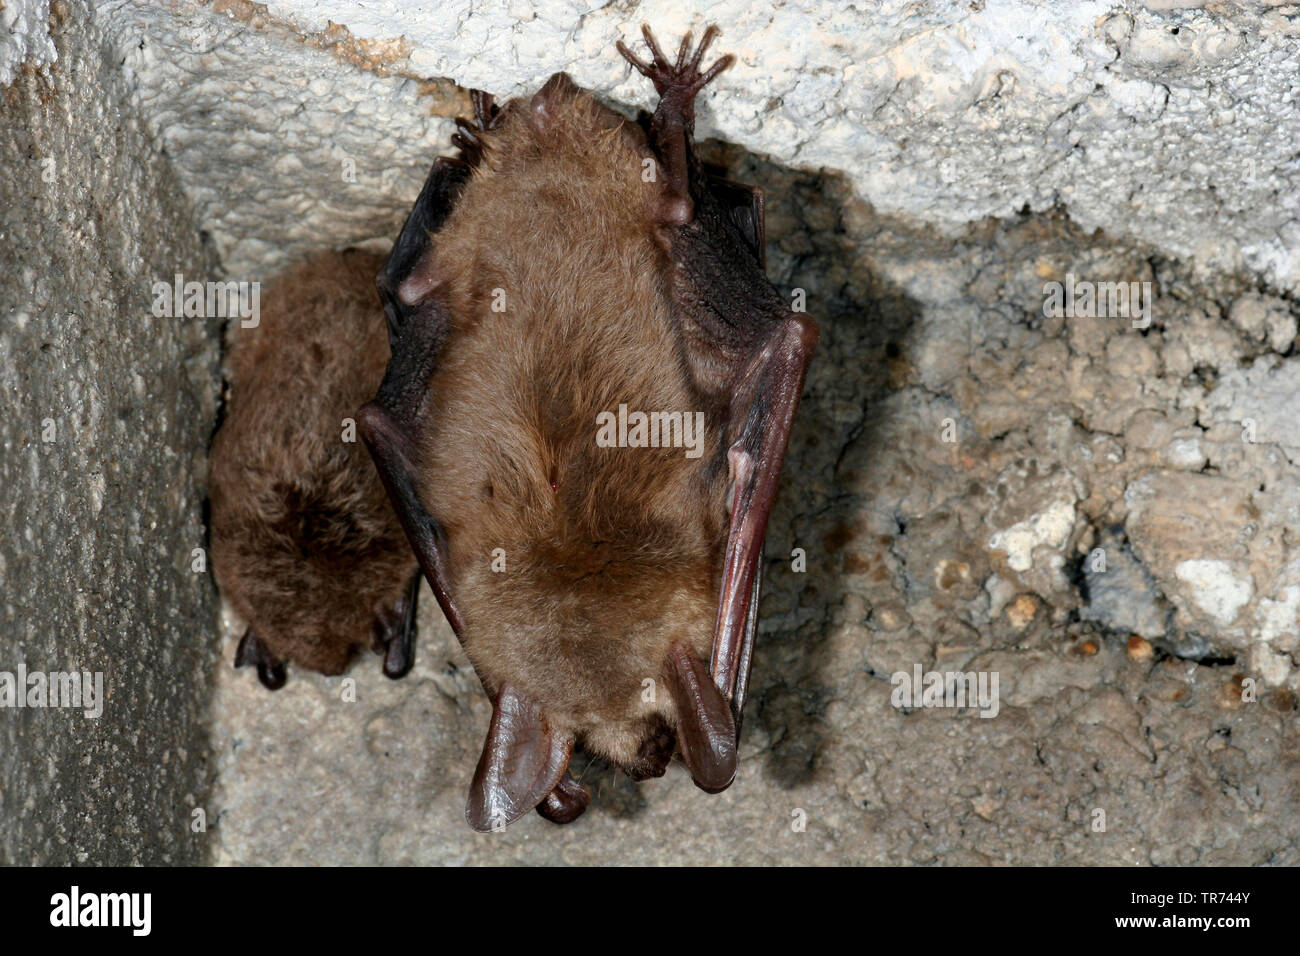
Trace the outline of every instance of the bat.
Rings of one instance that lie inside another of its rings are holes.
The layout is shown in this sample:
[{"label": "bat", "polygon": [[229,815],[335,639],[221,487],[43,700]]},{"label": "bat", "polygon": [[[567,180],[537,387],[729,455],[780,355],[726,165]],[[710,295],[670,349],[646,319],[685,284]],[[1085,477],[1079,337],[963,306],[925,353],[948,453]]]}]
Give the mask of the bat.
[{"label": "bat", "polygon": [[438,158],[377,280],[389,324],[391,358],[375,398],[358,412],[358,425],[429,584],[493,703],[492,718],[469,791],[466,818],[478,831],[501,829],[534,809],[552,822],[568,823],[585,811],[591,796],[567,771],[575,746],[606,758],[636,781],[661,776],[677,751],[699,788],[718,793],[732,783],[755,632],[763,541],[808,362],[819,338],[816,322],[791,308],[765,277],[762,191],[707,176],[694,145],[694,97],[733,61],[729,55],[700,70],[715,27],[693,49],[689,33],[671,62],[645,27],[649,61],[616,46],[660,95],[656,110],[632,123],[557,73],[535,95],[497,106],[485,92],[473,92],[474,120],[458,120],[457,158]]},{"label": "bat", "polygon": [[382,381],[389,355],[384,314],[375,298],[374,279],[383,258],[356,250],[321,254],[277,278],[268,286],[257,327],[237,329],[229,355],[230,397],[212,447],[209,489],[212,563],[221,592],[248,626],[236,653],[235,666],[253,665],[266,688],[277,690],[286,681],[286,661],[329,675],[343,672],[357,649],[369,645],[384,655],[383,671],[395,679],[413,666],[419,570],[402,528],[364,447],[347,423]]}]

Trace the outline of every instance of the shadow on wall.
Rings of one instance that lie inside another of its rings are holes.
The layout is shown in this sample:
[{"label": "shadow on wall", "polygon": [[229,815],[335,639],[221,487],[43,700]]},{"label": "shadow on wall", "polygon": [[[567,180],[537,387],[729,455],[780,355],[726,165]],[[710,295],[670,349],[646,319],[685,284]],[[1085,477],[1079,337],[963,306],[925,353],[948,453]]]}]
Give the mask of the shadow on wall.
[{"label": "shadow on wall", "polygon": [[[851,590],[846,563],[826,559],[838,550],[836,539],[859,505],[838,492],[838,469],[846,449],[855,442],[872,447],[885,420],[878,406],[907,365],[920,314],[918,303],[871,268],[859,233],[851,238],[844,218],[853,193],[845,178],[833,173],[795,171],[757,158],[734,147],[714,147],[729,176],[764,187],[768,204],[769,276],[782,292],[806,291],[808,312],[821,324],[821,340],[810,376],[834,375],[838,357],[849,357],[856,396],[851,417],[846,422],[835,390],[806,387],[767,539],[765,578],[769,583],[762,606],[762,629],[756,642],[748,728],[765,745],[764,773],[778,787],[791,789],[817,780],[819,756],[826,742],[823,716],[834,684],[825,612],[843,605]],[[806,571],[794,571],[797,548],[806,562]]]},{"label": "shadow on wall", "polygon": [[[837,173],[797,171],[768,161],[730,144],[709,140],[699,145],[704,161],[725,177],[765,189],[769,279],[792,302],[801,289],[807,310],[820,324],[821,338],[809,375],[834,362],[834,356],[852,355],[855,396],[865,396],[848,422],[834,407],[842,396],[833,390],[805,388],[767,536],[764,592],[741,748],[758,747],[765,776],[782,790],[814,782],[826,737],[822,719],[831,691],[824,610],[841,605],[851,591],[844,563],[822,559],[838,550],[832,540],[853,517],[857,504],[836,492],[836,471],[846,448],[857,441],[870,445],[882,422],[876,406],[905,368],[920,309],[907,294],[875,273],[866,260],[860,235],[850,236],[844,220],[852,189]],[[576,760],[575,773],[594,790],[592,810],[632,818],[648,806],[640,786],[599,759]],[[803,551],[806,570],[794,571],[795,548]]]}]

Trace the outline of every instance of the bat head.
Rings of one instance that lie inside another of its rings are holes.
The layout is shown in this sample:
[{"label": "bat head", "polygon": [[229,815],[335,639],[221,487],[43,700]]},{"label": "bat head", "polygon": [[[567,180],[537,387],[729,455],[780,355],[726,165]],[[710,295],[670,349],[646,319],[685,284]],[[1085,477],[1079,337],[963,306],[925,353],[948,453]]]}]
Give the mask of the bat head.
[{"label": "bat head", "polygon": [[466,816],[472,827],[481,831],[503,828],[535,807],[557,822],[568,822],[584,810],[590,794],[566,774],[569,761],[579,739],[588,749],[603,752],[635,781],[663,775],[677,748],[698,787],[716,794],[731,784],[737,767],[737,731],[730,704],[714,684],[704,663],[691,647],[673,641],[661,669],[663,700],[654,700],[654,679],[646,679],[642,699],[650,706],[630,709],[622,720],[612,720],[606,715],[583,723],[581,714],[569,708],[552,717],[534,698],[510,683],[501,686],[494,696],[492,721],[470,790]]},{"label": "bat head", "polygon": [[293,476],[295,484],[259,488],[265,475],[241,472],[242,482],[234,484],[219,478],[212,483],[213,518],[212,557],[222,594],[262,644],[277,657],[328,675],[343,673],[356,651],[372,644],[376,626],[401,598],[412,564],[407,545],[382,509],[388,504],[375,490],[364,505],[338,489],[353,472],[340,469],[329,487],[312,489],[302,474]]},{"label": "bat head", "polygon": [[[552,489],[544,467],[532,486],[532,509],[511,499],[507,481],[500,481],[491,499],[459,513],[470,522],[449,527],[454,562],[461,568],[456,591],[464,620],[462,642],[494,699],[493,719],[471,792],[468,819],[478,830],[501,827],[544,801],[586,801],[585,792],[563,776],[575,745],[609,760],[636,781],[663,775],[677,750],[700,788],[714,793],[728,786],[736,770],[736,727],[729,701],[715,685],[707,667],[717,615],[722,558],[726,537],[725,470],[655,449],[592,449],[590,436],[574,436]],[[489,556],[497,546],[502,561],[494,568]],[[477,551],[481,560],[468,559],[467,548]]]}]

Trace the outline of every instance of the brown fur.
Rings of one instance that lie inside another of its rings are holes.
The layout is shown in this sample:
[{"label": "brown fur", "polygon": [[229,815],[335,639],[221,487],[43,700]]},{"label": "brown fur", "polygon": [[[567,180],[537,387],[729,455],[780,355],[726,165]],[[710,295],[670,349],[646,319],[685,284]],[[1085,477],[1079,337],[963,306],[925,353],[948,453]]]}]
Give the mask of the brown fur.
[{"label": "brown fur", "polygon": [[[668,300],[670,262],[654,222],[656,192],[642,182],[642,158],[648,155],[641,130],[572,87],[562,87],[540,104],[510,103],[498,128],[482,135],[486,150],[445,226],[434,237],[438,275],[452,321],[451,340],[432,379],[424,432],[421,498],[447,532],[452,593],[464,619],[464,646],[490,687],[509,683],[534,700],[556,733],[575,733],[589,749],[635,769],[643,742],[677,720],[664,680],[669,645],[677,640],[709,660],[727,527],[723,405],[697,392],[685,370]],[[705,412],[704,454],[691,460],[681,448],[598,448],[596,414],[616,411],[621,402],[631,410]],[[492,312],[493,289],[505,290],[506,312]],[[506,572],[492,571],[494,549],[504,550]],[[655,680],[654,700],[644,700],[643,680]]]},{"label": "brown fur", "polygon": [[413,555],[362,442],[343,442],[343,422],[375,393],[389,356],[385,318],[373,285],[382,259],[353,250],[322,254],[275,279],[262,296],[260,326],[235,329],[229,360],[231,388],[224,422],[213,444],[210,485],[212,565],[223,594],[267,648],[278,657],[327,674],[341,673],[357,647],[370,645],[376,607],[390,607],[400,598],[416,567]]}]

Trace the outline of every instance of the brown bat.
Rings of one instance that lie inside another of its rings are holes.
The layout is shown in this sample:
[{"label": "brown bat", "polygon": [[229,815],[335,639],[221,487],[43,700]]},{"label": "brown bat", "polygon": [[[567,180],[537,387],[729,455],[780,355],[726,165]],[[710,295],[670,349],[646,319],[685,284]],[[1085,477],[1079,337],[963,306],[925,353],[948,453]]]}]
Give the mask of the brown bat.
[{"label": "brown bat", "polygon": [[255,665],[262,683],[273,691],[285,683],[285,660],[329,675],[343,672],[357,647],[372,645],[385,655],[384,668],[389,677],[401,677],[412,667],[419,572],[402,529],[361,442],[345,440],[345,423],[380,384],[389,354],[383,312],[375,298],[373,278],[383,259],[355,250],[323,254],[277,278],[267,289],[257,327],[237,329],[229,357],[231,396],[212,450],[210,484],[212,565],[223,595],[249,625],[236,654],[236,666]]},{"label": "brown bat", "polygon": [[676,748],[700,788],[715,793],[731,784],[756,624],[760,563],[766,527],[817,326],[790,308],[765,277],[762,192],[706,176],[693,144],[694,98],[732,59],[726,56],[701,73],[700,62],[717,29],[711,27],[692,52],[689,33],[672,63],[645,28],[650,64],[618,48],[661,96],[655,113],[631,123],[556,73],[536,95],[496,108],[486,94],[474,92],[475,122],[459,121],[460,159],[438,159],[378,279],[390,326],[392,356],[376,398],[358,413],[358,423],[427,579],[493,702],[493,716],[469,794],[467,820],[477,830],[496,829],[536,808],[551,821],[568,822],[585,810],[590,794],[566,772],[575,744],[607,758],[637,780],[662,775]]}]

